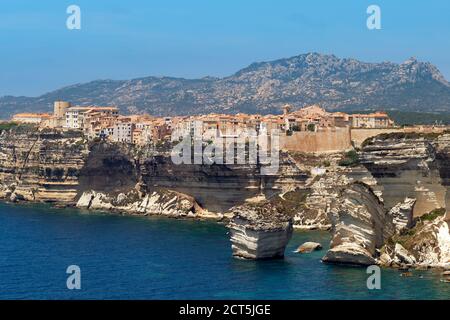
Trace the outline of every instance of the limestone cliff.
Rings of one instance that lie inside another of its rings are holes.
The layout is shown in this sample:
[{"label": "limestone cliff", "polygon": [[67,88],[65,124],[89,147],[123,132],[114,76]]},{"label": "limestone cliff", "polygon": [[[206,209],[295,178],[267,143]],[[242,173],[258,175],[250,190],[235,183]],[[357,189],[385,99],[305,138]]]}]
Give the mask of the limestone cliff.
[{"label": "limestone cliff", "polygon": [[269,202],[265,200],[254,202],[249,202],[243,205],[232,208],[232,217],[228,225],[230,232],[230,238],[232,245],[233,256],[248,259],[258,259],[281,258],[284,256],[285,249],[292,235],[293,229],[293,211],[289,210],[289,201],[277,196]]},{"label": "limestone cliff", "polygon": [[333,226],[333,237],[330,245],[330,249],[323,258],[324,262],[345,264],[366,265],[378,264],[395,268],[416,267],[450,267],[450,236],[448,223],[445,218],[445,209],[435,210],[418,218],[413,219],[413,209],[416,199],[407,198],[388,211],[385,205],[375,194],[369,186],[361,183],[353,183],[341,189],[334,201],[332,201],[329,212],[330,220]]},{"label": "limestone cliff", "polygon": [[[333,237],[331,248],[324,258],[326,262],[365,264],[377,263],[394,267],[409,266],[448,266],[448,250],[450,246],[448,228],[449,166],[450,134],[415,134],[395,133],[381,135],[365,141],[359,154],[359,162],[370,172],[375,182],[369,190],[342,187],[339,193],[333,191],[322,194],[322,200],[329,200],[331,194],[331,203],[327,208],[333,228]],[[427,212],[438,209],[443,212],[441,217],[433,222],[426,221]],[[349,176],[354,174],[357,167],[353,167]],[[335,187],[340,184],[331,182]],[[420,222],[415,226],[418,218]],[[374,187],[378,190],[372,192]],[[447,207],[447,217],[445,213]]]},{"label": "limestone cliff", "polygon": [[129,214],[142,215],[161,215],[171,217],[205,218],[221,218],[221,216],[209,214],[202,209],[196,202],[194,198],[177,192],[161,189],[148,194],[141,192],[138,185],[136,188],[126,193],[120,193],[116,195],[103,193],[94,191],[87,191],[82,194],[77,203],[76,207],[95,210],[121,212]]},{"label": "limestone cliff", "polygon": [[376,250],[382,247],[386,240],[394,234],[394,226],[391,218],[387,213],[382,202],[374,193],[370,187],[362,183],[353,183],[341,189],[330,207],[329,214],[333,227],[333,237],[331,242],[330,249],[323,258],[323,262],[364,265],[368,265],[375,264]]},{"label": "limestone cliff", "polygon": [[0,136],[0,197],[11,201],[22,200],[30,201],[71,202],[76,197],[78,190],[78,179],[81,169],[84,165],[88,150],[86,140],[78,133],[60,133],[48,131],[39,132],[30,127],[18,132],[11,132],[3,131]]},{"label": "limestone cliff", "polygon": [[310,176],[303,187],[308,193],[303,205],[299,205],[296,213],[294,217],[294,227],[297,229],[305,229],[309,230],[316,229],[328,230],[332,227],[328,215],[331,204],[338,195],[339,190],[343,187],[352,182],[362,182],[371,186],[378,197],[382,197],[381,189],[377,182],[366,168],[362,166],[345,167],[338,164],[342,159],[342,154],[337,154],[328,154],[319,156],[294,154],[293,158],[296,164],[304,171],[310,172]]},{"label": "limestone cliff", "polygon": [[419,218],[415,227],[403,233],[395,235],[390,239],[382,249],[379,263],[385,266],[394,267],[408,266],[411,267],[431,267],[450,268],[450,235],[448,222],[445,221],[444,210],[436,210]]},{"label": "limestone cliff", "polygon": [[397,233],[400,234],[408,230],[413,227],[414,222],[413,215],[413,210],[417,199],[407,198],[401,203],[399,203],[395,206],[389,211],[389,215],[392,217],[395,228]]},{"label": "limestone cliff", "polygon": [[438,137],[436,142],[436,146],[435,159],[439,172],[442,184],[446,189],[445,204],[444,208],[447,208],[447,215],[446,217],[447,221],[450,221],[450,160],[450,134],[448,133]]},{"label": "limestone cliff", "polygon": [[274,175],[261,175],[260,165],[251,164],[215,164],[211,165],[191,164],[174,165],[169,157],[165,155],[159,155],[140,160],[140,170],[143,181],[150,187],[157,186],[173,190],[193,196],[201,206],[215,212],[225,212],[234,206],[244,203],[246,199],[254,197],[262,193],[267,197],[305,184],[309,174],[296,167],[285,153],[281,153],[278,173]]},{"label": "limestone cliff", "polygon": [[278,174],[265,176],[261,175],[260,164],[230,165],[199,165],[189,164],[175,165],[170,159],[170,148],[161,150],[150,147],[140,147],[103,141],[88,141],[84,139],[81,132],[73,132],[39,131],[34,128],[20,128],[16,130],[4,131],[0,134],[0,198],[15,201],[41,201],[68,204],[75,204],[84,192],[93,190],[98,193],[111,194],[127,193],[139,182],[144,185],[147,193],[152,193],[161,189],[170,190],[193,197],[200,206],[211,212],[224,212],[236,205],[243,203],[246,199],[262,193],[269,197],[298,185],[303,185],[309,174],[302,171],[293,164],[286,154],[281,154]]},{"label": "limestone cliff", "polygon": [[414,209],[414,216],[419,216],[437,208],[447,207],[450,190],[449,185],[450,134],[391,133],[393,134],[383,134],[365,141],[359,154],[361,162],[372,174],[382,189],[386,206],[390,209],[406,197],[417,199]]}]

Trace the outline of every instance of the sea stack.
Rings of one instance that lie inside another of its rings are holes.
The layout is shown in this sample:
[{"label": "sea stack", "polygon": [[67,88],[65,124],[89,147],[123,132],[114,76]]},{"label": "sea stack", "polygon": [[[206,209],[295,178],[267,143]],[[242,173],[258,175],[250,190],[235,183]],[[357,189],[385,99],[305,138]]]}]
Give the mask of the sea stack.
[{"label": "sea stack", "polygon": [[283,258],[286,246],[291,238],[293,230],[293,217],[290,213],[283,212],[276,206],[269,202],[265,201],[258,203],[248,203],[231,209],[233,216],[228,225],[230,232],[232,246],[233,256],[240,258],[251,259],[270,259]]},{"label": "sea stack", "polygon": [[362,265],[369,265],[376,264],[376,250],[382,247],[386,240],[395,233],[395,228],[392,222],[392,218],[387,214],[383,204],[370,187],[362,183],[353,183],[342,188],[332,205],[329,213],[330,219],[333,225],[333,237],[330,245],[330,249],[322,259],[324,262],[331,263]]}]

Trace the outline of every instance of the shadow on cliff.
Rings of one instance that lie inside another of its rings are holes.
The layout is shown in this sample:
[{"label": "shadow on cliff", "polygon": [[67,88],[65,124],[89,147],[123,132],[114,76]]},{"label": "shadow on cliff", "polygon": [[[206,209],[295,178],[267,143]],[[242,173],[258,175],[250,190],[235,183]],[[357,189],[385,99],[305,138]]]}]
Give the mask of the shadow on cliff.
[{"label": "shadow on cliff", "polygon": [[90,151],[84,166],[80,171],[79,182],[79,196],[83,191],[90,190],[94,190],[99,192],[112,193],[112,194],[129,191],[135,187],[139,177],[138,168],[131,157],[126,154],[118,145],[109,143],[97,142],[89,146]]}]

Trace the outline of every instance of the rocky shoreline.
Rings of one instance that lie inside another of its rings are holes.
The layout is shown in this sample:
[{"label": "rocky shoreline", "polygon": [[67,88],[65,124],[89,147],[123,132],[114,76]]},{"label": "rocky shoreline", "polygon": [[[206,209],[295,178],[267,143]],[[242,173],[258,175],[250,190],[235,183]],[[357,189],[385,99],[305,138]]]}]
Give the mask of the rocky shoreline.
[{"label": "rocky shoreline", "polygon": [[134,215],[160,215],[168,217],[181,218],[193,218],[202,219],[206,218],[219,220],[223,218],[223,215],[219,214],[210,213],[200,207],[193,197],[173,191],[161,189],[150,193],[139,191],[139,185],[137,188],[126,193],[120,193],[116,195],[93,191],[87,191],[82,194],[76,204],[77,208],[92,210],[122,212]]},{"label": "rocky shoreline", "polygon": [[[371,213],[379,215],[375,221],[383,217],[382,204],[367,184],[356,183],[341,190],[343,194],[339,202],[333,205],[331,213],[337,215],[341,220],[333,221],[331,246],[322,259],[326,263],[334,263],[348,265],[375,265],[403,270],[432,268],[446,270],[450,270],[450,233],[444,212],[432,213],[423,220],[415,221],[410,229],[398,229],[403,223],[395,222],[397,210],[385,211],[384,219],[390,220],[386,223],[373,224]],[[163,216],[168,218],[183,219],[210,220],[226,224],[230,231],[230,240],[232,244],[233,256],[245,259],[266,259],[283,258],[285,249],[294,231],[292,213],[286,214],[276,203],[279,199],[253,201],[233,208],[226,214],[211,213],[202,209],[192,197],[168,190],[139,195],[135,189],[126,194],[110,195],[93,191],[84,192],[76,204],[62,204],[52,203],[57,207],[72,207],[97,212],[142,216]],[[379,203],[372,208],[364,203],[364,210],[350,211],[359,213],[352,218],[359,220],[359,224],[348,220],[348,211],[338,211],[344,205],[354,204],[355,197],[372,197],[372,203]],[[406,199],[404,204],[399,204],[405,215],[406,207],[412,203],[411,199]],[[316,249],[301,250],[297,252],[309,252]],[[372,222],[366,225],[370,229],[364,230],[364,223]],[[315,244],[315,248],[321,248],[321,244]],[[377,226],[384,230],[376,230]],[[377,239],[381,234],[382,240]]]},{"label": "rocky shoreline", "polygon": [[81,136],[47,132],[35,133],[0,133],[0,199],[13,202],[48,202],[58,206],[73,206],[83,209],[133,215],[158,215],[173,218],[210,219],[227,223],[234,256],[247,259],[282,258],[294,230],[329,230],[332,234],[331,246],[322,259],[327,263],[374,265],[397,268],[450,268],[450,254],[449,213],[444,208],[448,207],[449,185],[450,133],[437,136],[415,135],[384,135],[370,139],[354,154],[311,155],[307,154],[281,154],[280,171],[277,175],[268,177],[260,176],[257,166],[248,165],[232,166],[210,166],[194,165],[181,167],[171,164],[164,152],[152,150],[136,150],[128,146],[101,142],[89,143]]}]

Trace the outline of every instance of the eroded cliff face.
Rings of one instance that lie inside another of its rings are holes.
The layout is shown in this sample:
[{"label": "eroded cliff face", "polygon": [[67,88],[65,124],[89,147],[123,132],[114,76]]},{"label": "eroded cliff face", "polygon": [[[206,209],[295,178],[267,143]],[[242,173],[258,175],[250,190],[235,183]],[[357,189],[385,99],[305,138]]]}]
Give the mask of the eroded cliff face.
[{"label": "eroded cliff face", "polygon": [[66,134],[47,132],[28,131],[11,133],[4,131],[0,136],[0,197],[12,201],[20,200],[58,202],[66,203],[73,201],[78,192],[78,179],[88,153],[86,141],[81,135],[76,133]]},{"label": "eroded cliff face", "polygon": [[230,232],[230,238],[232,245],[233,256],[248,259],[271,259],[284,257],[285,249],[292,235],[293,229],[293,216],[278,206],[268,201],[263,201],[256,203],[248,203],[233,208],[231,211],[233,215],[228,225]]},{"label": "eroded cliff face", "polygon": [[395,232],[395,228],[392,219],[387,213],[382,202],[375,194],[370,187],[362,183],[352,183],[340,189],[336,198],[333,200],[328,214],[333,226],[333,237],[330,245],[330,249],[323,258],[324,262],[348,264],[367,265],[371,265],[376,263],[376,250],[382,247],[387,239],[391,237]]},{"label": "eroded cliff face", "polygon": [[436,216],[432,213],[424,216],[418,220],[416,225],[406,232],[394,235],[381,250],[382,253],[378,261],[382,265],[392,267],[400,267],[404,266],[413,267],[427,267],[450,268],[450,235],[448,222],[445,219],[444,212],[440,215]]},{"label": "eroded cliff face", "polygon": [[434,210],[418,218],[413,218],[413,209],[417,199],[406,198],[389,210],[369,186],[361,183],[353,183],[342,188],[331,205],[329,212],[330,220],[333,226],[332,230],[333,236],[329,250],[323,258],[324,262],[345,264],[364,265],[379,264],[385,266],[397,268],[408,268],[431,267],[450,268],[450,236],[448,223],[445,218],[445,209]]},{"label": "eroded cliff face", "polygon": [[445,207],[447,210],[445,219],[450,223],[450,134],[446,134],[438,137],[436,143],[436,147],[435,158],[439,172],[442,184],[446,189],[445,203]]},{"label": "eroded cliff face", "polygon": [[135,186],[139,178],[139,168],[136,164],[131,150],[127,150],[125,146],[100,142],[93,143],[86,140],[80,132],[57,132],[33,130],[29,129],[24,132],[3,132],[0,136],[0,178],[2,186],[0,193],[0,197],[13,201],[19,200],[52,202],[69,204],[76,202],[83,192],[87,190],[96,190],[100,192],[116,192],[127,191]]},{"label": "eroded cliff face", "polygon": [[390,209],[406,197],[417,199],[414,209],[414,215],[419,216],[437,208],[448,208],[449,196],[449,184],[450,134],[439,135],[433,134],[415,134],[395,133],[377,136],[364,142],[360,154],[361,162],[372,174],[381,188],[386,206]]},{"label": "eroded cliff face", "polygon": [[[448,233],[448,208],[446,217],[445,212],[448,207],[449,187],[449,156],[450,134],[414,134],[396,133],[377,136],[365,142],[359,154],[359,161],[369,173],[368,177],[359,166],[354,166],[345,176],[350,181],[364,181],[360,178],[365,176],[366,181],[370,181],[370,191],[359,187],[355,191],[355,183],[351,187],[330,181],[341,191],[338,193],[332,189],[322,196],[322,200],[331,201],[327,211],[333,228],[333,237],[331,248],[324,258],[326,262],[361,264],[378,264],[395,267],[417,267],[422,266],[449,267],[448,250],[450,243],[450,237]],[[441,217],[433,222],[420,220],[436,210],[443,213]]]},{"label": "eroded cliff face", "polygon": [[300,186],[308,192],[305,202],[298,206],[297,211],[294,217],[294,228],[299,229],[313,230],[314,229],[328,230],[333,227],[328,214],[332,203],[339,195],[339,191],[348,184],[354,182],[362,182],[370,186],[374,191],[378,197],[382,198],[381,188],[368,170],[363,166],[343,167],[338,164],[342,158],[342,154],[330,154],[318,156],[307,155],[303,154],[294,156],[296,163],[302,170],[310,173],[309,177],[304,186]]},{"label": "eroded cliff face", "polygon": [[225,164],[202,165],[196,164],[188,164],[174,165],[170,157],[166,155],[147,158],[141,163],[140,168],[142,179],[149,187],[154,186],[162,187],[188,194],[194,197],[202,207],[214,212],[225,212],[234,206],[244,203],[246,199],[251,198],[261,193],[268,197],[292,188],[297,185],[303,185],[308,177],[308,173],[301,170],[294,165],[286,154],[281,153],[279,169],[277,175],[261,175],[261,169],[260,165],[247,164],[243,165],[233,164],[229,165]]},{"label": "eroded cliff face", "polygon": [[281,154],[279,170],[276,175],[261,175],[261,167],[257,165],[194,165],[188,164],[176,165],[171,161],[170,152],[121,144],[98,141],[89,143],[78,132],[40,132],[36,130],[24,132],[3,132],[0,137],[0,197],[7,200],[44,201],[71,204],[75,204],[85,191],[93,191],[116,197],[120,193],[128,193],[139,183],[145,187],[147,193],[157,192],[161,189],[170,190],[193,197],[200,206],[211,212],[225,212],[233,206],[244,203],[246,199],[262,193],[268,197],[298,185],[303,185],[309,175],[293,165],[287,154]]},{"label": "eroded cliff face", "polygon": [[151,193],[146,193],[142,185],[138,184],[135,188],[125,193],[114,194],[91,191],[84,192],[78,201],[76,207],[94,210],[121,212],[129,214],[140,215],[160,215],[178,218],[182,217],[193,218],[223,218],[219,215],[209,214],[202,209],[196,202],[194,198],[180,193],[169,190],[160,189]]},{"label": "eroded cliff face", "polygon": [[96,142],[89,145],[89,152],[86,157],[83,165],[79,172],[78,180],[79,184],[78,188],[80,196],[85,191],[94,190],[98,192],[109,193],[114,193],[127,192],[134,188],[140,178],[139,165],[139,158],[135,153],[135,149],[126,145],[103,142]]}]

